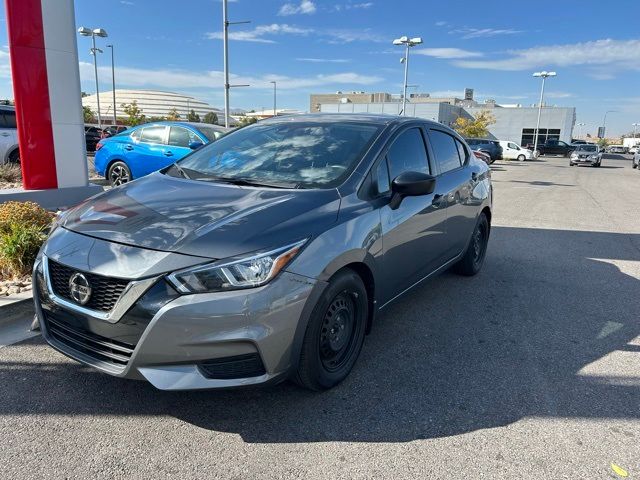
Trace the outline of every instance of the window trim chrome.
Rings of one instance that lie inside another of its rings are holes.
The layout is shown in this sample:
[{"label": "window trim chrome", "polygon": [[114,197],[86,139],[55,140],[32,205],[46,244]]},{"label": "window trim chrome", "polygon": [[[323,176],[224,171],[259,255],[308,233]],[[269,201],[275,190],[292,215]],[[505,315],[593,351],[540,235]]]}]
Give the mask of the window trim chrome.
[{"label": "window trim chrome", "polygon": [[52,302],[59,306],[99,320],[114,323],[118,322],[122,317],[134,304],[160,277],[160,275],[145,279],[129,282],[112,309],[107,312],[91,309],[81,306],[63,298],[54,293],[49,274],[48,257],[44,254],[41,261],[42,271],[45,281],[47,293]]}]

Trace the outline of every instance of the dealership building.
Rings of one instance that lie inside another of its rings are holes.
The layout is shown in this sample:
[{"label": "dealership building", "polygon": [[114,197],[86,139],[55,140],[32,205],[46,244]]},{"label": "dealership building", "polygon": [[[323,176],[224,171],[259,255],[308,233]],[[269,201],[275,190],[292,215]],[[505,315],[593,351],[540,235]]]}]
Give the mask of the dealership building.
[{"label": "dealership building", "polygon": [[[501,105],[491,99],[481,103],[474,101],[473,89],[466,89],[463,98],[453,97],[432,97],[426,93],[416,93],[407,96],[406,115],[432,120],[451,127],[459,117],[474,118],[483,111],[489,111],[497,121],[489,127],[490,136],[495,139],[511,141],[523,145],[533,143],[538,113],[538,106],[523,106],[519,104]],[[347,92],[337,92],[330,94],[311,94],[310,99],[310,111],[328,113],[379,113],[397,115],[402,113],[402,96],[385,93]],[[542,143],[548,139],[557,139],[571,143],[575,121],[575,107],[542,106],[540,121],[539,142]]]}]

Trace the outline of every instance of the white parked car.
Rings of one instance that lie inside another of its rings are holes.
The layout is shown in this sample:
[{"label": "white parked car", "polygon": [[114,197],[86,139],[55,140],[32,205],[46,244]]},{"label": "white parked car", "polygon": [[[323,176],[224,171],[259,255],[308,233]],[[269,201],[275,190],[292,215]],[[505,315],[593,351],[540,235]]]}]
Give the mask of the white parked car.
[{"label": "white parked car", "polygon": [[20,159],[19,155],[16,122],[16,117],[15,108],[11,106],[0,106],[0,164],[9,163],[19,163]]},{"label": "white parked car", "polygon": [[628,151],[628,153],[633,154],[635,154],[639,152],[640,150],[640,144],[636,144],[636,145],[630,147]]},{"label": "white parked car", "polygon": [[534,158],[533,151],[528,149],[523,148],[514,142],[508,141],[499,141],[500,145],[503,149],[503,159],[514,159],[520,161],[530,160]]}]

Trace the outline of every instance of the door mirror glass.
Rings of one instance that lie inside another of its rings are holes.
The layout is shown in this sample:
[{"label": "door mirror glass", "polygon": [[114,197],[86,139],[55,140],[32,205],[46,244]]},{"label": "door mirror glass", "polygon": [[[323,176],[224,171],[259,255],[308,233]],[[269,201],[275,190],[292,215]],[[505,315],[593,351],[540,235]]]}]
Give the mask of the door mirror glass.
[{"label": "door mirror glass", "polygon": [[392,182],[391,188],[393,195],[390,204],[391,209],[397,209],[402,201],[403,198],[409,196],[418,196],[427,195],[433,193],[436,183],[436,177],[421,172],[409,171],[399,174]]}]

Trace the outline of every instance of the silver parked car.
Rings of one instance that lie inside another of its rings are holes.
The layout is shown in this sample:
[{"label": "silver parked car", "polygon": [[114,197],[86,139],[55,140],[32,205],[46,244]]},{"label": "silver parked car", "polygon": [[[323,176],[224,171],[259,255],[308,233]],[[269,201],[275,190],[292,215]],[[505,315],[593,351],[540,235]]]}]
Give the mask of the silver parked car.
[{"label": "silver parked car", "polygon": [[582,144],[576,146],[575,150],[571,153],[569,161],[569,166],[580,165],[584,164],[599,167],[601,166],[603,153],[599,146],[592,144]]},{"label": "silver parked car", "polygon": [[20,155],[18,145],[15,108],[11,106],[0,105],[0,164],[11,163],[20,163]]},{"label": "silver parked car", "polygon": [[160,389],[172,390],[229,387],[275,382],[289,378],[310,389],[328,389],[344,379],[351,370],[378,312],[422,281],[450,267],[464,275],[475,275],[482,267],[489,237],[492,201],[490,170],[454,131],[438,123],[404,117],[319,114],[267,120],[232,132],[160,171],[87,200],[58,219],[34,266],[35,306],[45,340],[60,352],[106,373],[122,377],[145,379]]}]

